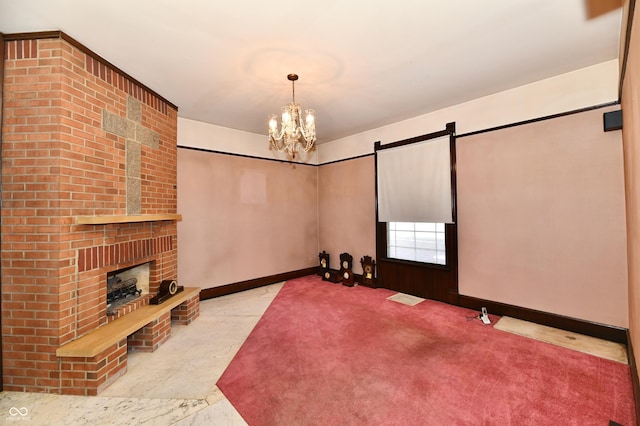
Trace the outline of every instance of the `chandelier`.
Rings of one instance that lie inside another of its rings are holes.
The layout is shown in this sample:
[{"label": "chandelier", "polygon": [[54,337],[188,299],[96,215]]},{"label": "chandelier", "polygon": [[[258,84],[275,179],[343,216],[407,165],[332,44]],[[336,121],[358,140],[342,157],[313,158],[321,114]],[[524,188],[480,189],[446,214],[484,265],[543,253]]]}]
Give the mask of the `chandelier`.
[{"label": "chandelier", "polygon": [[302,121],[300,106],[295,101],[295,81],[299,79],[297,74],[290,74],[286,77],[292,82],[293,101],[287,105],[281,108],[282,112],[281,119],[281,127],[278,131],[277,114],[269,114],[269,135],[270,149],[274,149],[281,153],[286,151],[290,158],[295,158],[299,149],[305,152],[313,150],[316,139],[316,134],[314,116],[314,109],[309,109],[305,110],[305,122]]}]

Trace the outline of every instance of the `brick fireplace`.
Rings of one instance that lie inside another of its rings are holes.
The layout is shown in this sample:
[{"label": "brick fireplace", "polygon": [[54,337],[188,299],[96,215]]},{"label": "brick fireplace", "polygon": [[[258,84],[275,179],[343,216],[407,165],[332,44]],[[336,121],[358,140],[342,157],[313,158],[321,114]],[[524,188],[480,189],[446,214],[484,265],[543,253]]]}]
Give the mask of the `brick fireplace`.
[{"label": "brick fireplace", "polygon": [[4,90],[2,106],[2,212],[1,222],[2,274],[2,357],[4,390],[15,391],[87,394],[83,384],[87,377],[64,370],[55,349],[106,324],[106,278],[110,272],[144,263],[150,263],[149,292],[154,294],[162,280],[177,278],[177,190],[176,186],[177,136],[177,108],[62,32],[4,35]]}]

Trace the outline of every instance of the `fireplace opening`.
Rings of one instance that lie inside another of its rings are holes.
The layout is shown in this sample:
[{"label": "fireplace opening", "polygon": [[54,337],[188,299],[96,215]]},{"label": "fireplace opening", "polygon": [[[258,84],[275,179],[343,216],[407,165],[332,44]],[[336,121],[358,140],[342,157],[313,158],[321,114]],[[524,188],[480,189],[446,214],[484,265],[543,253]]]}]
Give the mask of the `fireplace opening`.
[{"label": "fireplace opening", "polygon": [[111,272],[107,274],[107,315],[115,315],[118,308],[139,298],[141,295],[149,293],[149,285],[150,267],[148,262],[140,265]]}]

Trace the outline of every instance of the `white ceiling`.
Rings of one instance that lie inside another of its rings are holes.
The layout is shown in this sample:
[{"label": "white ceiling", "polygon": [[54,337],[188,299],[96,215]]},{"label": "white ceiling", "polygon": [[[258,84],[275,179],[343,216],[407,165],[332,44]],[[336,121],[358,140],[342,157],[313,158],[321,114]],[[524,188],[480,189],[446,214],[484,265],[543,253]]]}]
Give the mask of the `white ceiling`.
[{"label": "white ceiling", "polygon": [[598,63],[617,58],[622,14],[618,0],[373,0],[238,0],[232,1],[198,0],[0,0],[0,33],[61,30],[177,105],[181,117],[266,135],[268,113],[276,113],[291,100],[291,85],[285,76],[293,72],[301,76],[296,85],[296,99],[304,109],[315,108],[319,143],[345,136]]}]

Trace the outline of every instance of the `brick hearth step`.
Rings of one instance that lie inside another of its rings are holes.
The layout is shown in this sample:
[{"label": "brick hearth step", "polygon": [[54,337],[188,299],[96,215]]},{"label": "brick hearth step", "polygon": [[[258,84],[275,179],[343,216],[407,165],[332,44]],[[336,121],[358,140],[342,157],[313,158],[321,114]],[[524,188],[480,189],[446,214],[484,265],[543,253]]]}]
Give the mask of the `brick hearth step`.
[{"label": "brick hearth step", "polygon": [[97,395],[126,372],[128,347],[136,351],[153,352],[170,337],[172,322],[181,325],[188,325],[199,316],[199,288],[186,288],[158,305],[146,305],[138,308],[134,311],[114,320],[83,336],[60,347],[56,351],[59,361],[59,393],[71,395]]},{"label": "brick hearth step", "polygon": [[185,288],[182,292],[178,293],[169,299],[159,305],[146,305],[91,332],[71,342],[60,347],[56,351],[57,357],[93,357],[99,354],[111,346],[142,328],[154,320],[191,298],[195,295],[199,295],[200,288]]}]

